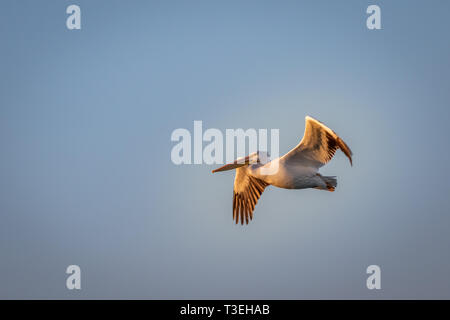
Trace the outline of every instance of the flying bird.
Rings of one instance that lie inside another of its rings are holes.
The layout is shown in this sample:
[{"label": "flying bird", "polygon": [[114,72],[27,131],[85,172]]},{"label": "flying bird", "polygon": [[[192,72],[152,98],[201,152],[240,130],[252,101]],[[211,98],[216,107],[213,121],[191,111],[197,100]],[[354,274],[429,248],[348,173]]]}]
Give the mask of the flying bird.
[{"label": "flying bird", "polygon": [[347,156],[352,166],[352,152],[345,142],[333,131],[321,122],[306,115],[304,136],[298,145],[283,156],[270,161],[268,153],[260,151],[253,153],[246,157],[241,158],[212,171],[212,173],[236,169],[233,194],[233,220],[242,224],[247,223],[253,219],[253,212],[256,204],[266,187],[270,185],[286,189],[298,189],[315,188],[321,190],[334,191],[337,185],[336,176],[322,176],[317,170],[331,160],[338,148]]}]

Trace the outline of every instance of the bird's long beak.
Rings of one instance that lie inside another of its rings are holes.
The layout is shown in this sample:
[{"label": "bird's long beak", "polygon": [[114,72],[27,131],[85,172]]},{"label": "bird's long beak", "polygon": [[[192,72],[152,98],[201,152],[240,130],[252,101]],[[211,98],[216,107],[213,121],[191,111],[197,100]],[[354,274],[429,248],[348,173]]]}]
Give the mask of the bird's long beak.
[{"label": "bird's long beak", "polygon": [[232,163],[230,163],[223,166],[214,170],[212,170],[212,173],[224,171],[226,171],[238,168],[248,164],[248,161],[243,162],[241,161],[235,161]]}]

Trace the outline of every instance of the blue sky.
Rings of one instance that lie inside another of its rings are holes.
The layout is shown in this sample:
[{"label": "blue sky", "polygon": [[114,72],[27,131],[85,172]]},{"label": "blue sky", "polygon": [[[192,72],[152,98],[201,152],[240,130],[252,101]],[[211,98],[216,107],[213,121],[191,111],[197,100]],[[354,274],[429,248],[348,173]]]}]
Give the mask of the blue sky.
[{"label": "blue sky", "polygon": [[[0,147],[3,153],[0,162],[0,298],[274,298],[450,298],[449,212],[448,133],[450,82],[449,2],[441,1],[155,1],[6,1],[0,3]],[[233,172],[211,175],[212,165],[175,166],[170,160],[172,130],[179,128],[193,129],[193,120],[202,120],[204,128],[276,128],[280,130],[280,153],[288,152],[303,136],[305,114],[317,118],[339,133],[354,151],[354,164],[351,168],[341,152],[321,172],[339,177],[336,191],[266,189],[256,208],[254,221],[246,227],[232,225],[231,210]],[[82,290],[69,292],[65,286],[67,265],[78,264],[82,271]],[[366,268],[373,263],[382,267],[382,290],[366,290]],[[82,30],[67,30],[65,8],[72,4],[81,6]],[[382,30],[366,29],[366,7],[373,3],[381,7]]]}]

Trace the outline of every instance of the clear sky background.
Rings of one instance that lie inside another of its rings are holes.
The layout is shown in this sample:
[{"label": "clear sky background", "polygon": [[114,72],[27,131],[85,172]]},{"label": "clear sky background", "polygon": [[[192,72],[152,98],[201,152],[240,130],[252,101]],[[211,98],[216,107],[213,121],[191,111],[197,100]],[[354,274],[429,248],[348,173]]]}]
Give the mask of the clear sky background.
[{"label": "clear sky background", "polygon": [[[450,201],[449,148],[450,56],[449,25],[450,1],[436,1],[22,1],[2,0],[0,10],[0,298],[256,298],[359,298],[450,298]],[[170,159],[172,131],[177,128],[193,129],[193,120],[202,120],[204,128],[280,128],[280,153],[285,153],[295,146],[303,135],[305,114],[318,118],[340,134],[354,151],[353,168],[341,152],[321,172],[339,177],[337,191],[266,189],[256,208],[254,220],[247,227],[233,225],[231,208],[234,172],[211,175],[214,166],[202,165],[175,166]],[[82,30],[70,31],[66,28],[66,7],[72,3],[81,6]],[[366,29],[366,7],[372,3],[381,6],[382,31]],[[82,267],[81,290],[67,291],[65,270],[72,263]],[[382,267],[381,290],[366,289],[366,268],[373,263]]]}]

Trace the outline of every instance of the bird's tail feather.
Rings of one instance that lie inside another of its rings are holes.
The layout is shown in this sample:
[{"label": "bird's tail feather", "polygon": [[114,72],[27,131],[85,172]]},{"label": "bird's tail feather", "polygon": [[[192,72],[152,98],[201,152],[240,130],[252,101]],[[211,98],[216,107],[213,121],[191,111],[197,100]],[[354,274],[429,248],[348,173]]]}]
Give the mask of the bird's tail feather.
[{"label": "bird's tail feather", "polygon": [[337,180],[335,176],[320,176],[325,183],[326,185],[326,190],[333,192],[335,189],[337,185]]}]

